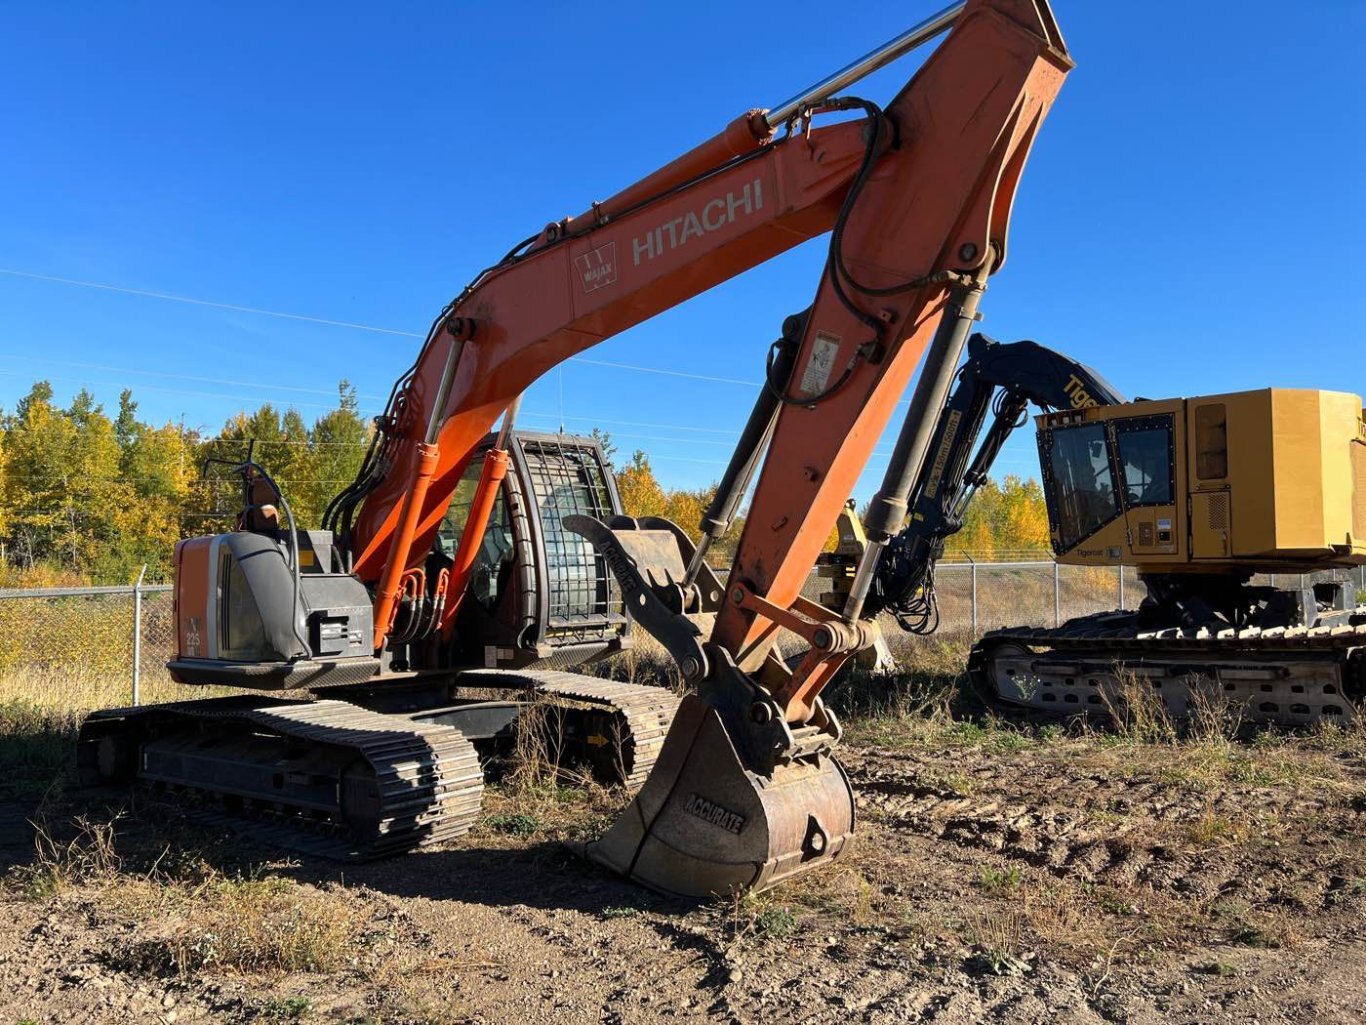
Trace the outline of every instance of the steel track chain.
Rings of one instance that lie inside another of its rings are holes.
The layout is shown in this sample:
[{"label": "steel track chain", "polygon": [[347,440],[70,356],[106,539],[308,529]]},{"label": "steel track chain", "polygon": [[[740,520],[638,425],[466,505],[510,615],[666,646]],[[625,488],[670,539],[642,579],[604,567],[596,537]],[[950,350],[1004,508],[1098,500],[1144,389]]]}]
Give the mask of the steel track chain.
[{"label": "steel track chain", "polygon": [[618,738],[623,784],[633,790],[641,786],[653,767],[678,707],[680,696],[662,687],[615,682],[566,671],[544,670],[491,670],[468,670],[460,675],[460,685],[473,687],[524,688],[556,703],[607,710],[621,718],[624,728]]},{"label": "steel track chain", "polygon": [[82,727],[81,744],[97,743],[121,729],[130,733],[195,720],[245,724],[257,732],[302,740],[310,744],[351,749],[374,772],[379,798],[379,814],[363,836],[342,818],[340,800],[332,815],[318,818],[315,811],[280,802],[245,801],[240,815],[222,810],[222,794],[190,782],[176,784],[175,790],[199,799],[201,813],[214,822],[250,823],[249,834],[266,842],[340,860],[367,860],[444,842],[469,831],[480,810],[484,779],[475,748],[456,727],[417,723],[377,713],[341,701],[325,700],[298,703],[249,697],[194,701],[139,708],[116,709],[93,713]]}]

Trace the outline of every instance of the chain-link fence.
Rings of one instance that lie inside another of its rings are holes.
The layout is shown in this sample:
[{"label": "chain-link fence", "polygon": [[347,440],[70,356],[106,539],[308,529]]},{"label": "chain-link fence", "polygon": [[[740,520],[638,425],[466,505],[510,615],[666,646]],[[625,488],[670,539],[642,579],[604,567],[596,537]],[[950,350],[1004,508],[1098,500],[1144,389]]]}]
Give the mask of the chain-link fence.
[{"label": "chain-link fence", "polygon": [[[176,649],[170,585],[135,586],[0,590],[0,702],[19,700],[72,709],[86,709],[184,699],[186,692],[172,681],[164,666]],[[936,572],[940,635],[975,637],[988,630],[1023,625],[1052,626],[1078,616],[1119,608],[1134,608],[1145,594],[1134,567],[1078,567],[1038,562],[939,563]],[[1258,581],[1289,589],[1328,579],[1346,579],[1357,589],[1366,591],[1366,567],[1308,575],[1282,575],[1262,578]],[[813,576],[804,592],[813,600],[832,588],[830,579]],[[895,623],[887,616],[882,629],[890,640],[901,634]]]},{"label": "chain-link fence", "polygon": [[13,699],[71,708],[93,708],[179,698],[164,666],[175,650],[171,585],[134,585],[128,586],[0,590],[0,702]]}]

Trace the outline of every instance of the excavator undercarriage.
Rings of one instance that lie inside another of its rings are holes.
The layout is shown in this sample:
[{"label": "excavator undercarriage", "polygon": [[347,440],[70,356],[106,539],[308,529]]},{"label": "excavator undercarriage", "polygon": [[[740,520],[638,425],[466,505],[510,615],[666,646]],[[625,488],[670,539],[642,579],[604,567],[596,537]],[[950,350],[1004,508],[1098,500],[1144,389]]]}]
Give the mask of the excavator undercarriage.
[{"label": "excavator undercarriage", "polygon": [[1333,626],[1230,630],[1142,630],[1134,613],[1105,613],[1074,619],[1057,629],[1015,628],[991,632],[972,649],[969,671],[981,692],[1006,703],[1054,715],[1094,712],[1104,715],[1122,712],[1145,692],[1178,721],[1206,714],[1234,717],[1239,722],[1300,726],[1328,723],[1346,725],[1360,715],[1366,691],[1366,609],[1356,623]]},{"label": "excavator undercarriage", "polygon": [[[328,531],[245,530],[204,539],[203,592],[181,591],[178,604],[202,603],[203,616],[177,614],[187,635],[170,670],[182,682],[290,692],[291,698],[247,695],[96,712],[83,724],[78,747],[79,775],[87,785],[135,784],[186,803],[219,819],[239,820],[238,830],[279,845],[333,857],[364,860],[447,840],[468,830],[479,810],[485,772],[501,772],[527,749],[551,764],[636,788],[649,776],[679,701],[668,689],[611,681],[564,670],[627,648],[632,640],[618,591],[599,554],[561,522],[568,516],[619,511],[618,499],[599,446],[590,438],[520,432],[509,437],[511,472],[503,479],[456,622],[486,644],[449,648],[450,667],[421,665],[431,655],[416,626],[405,627],[408,639],[376,658],[368,634],[370,606],[353,578],[339,564]],[[427,564],[434,576],[446,570],[458,545],[472,487],[458,489]],[[398,614],[405,624],[436,623],[440,611],[417,594]],[[288,554],[302,552],[298,582],[302,615],[295,615]],[[309,650],[292,659],[279,658],[280,648],[308,641]],[[191,542],[179,550],[182,566],[197,554]]]}]

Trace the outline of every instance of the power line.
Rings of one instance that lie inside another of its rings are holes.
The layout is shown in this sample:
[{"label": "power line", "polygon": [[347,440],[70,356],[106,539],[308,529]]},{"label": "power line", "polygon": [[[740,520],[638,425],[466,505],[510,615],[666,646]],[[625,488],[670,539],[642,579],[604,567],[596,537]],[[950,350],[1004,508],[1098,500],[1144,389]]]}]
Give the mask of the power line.
[{"label": "power line", "polygon": [[[600,424],[613,425],[634,426],[705,433],[721,434],[738,437],[741,432],[737,430],[701,427],[651,422],[617,420],[593,416],[567,415],[564,419],[596,425]],[[530,416],[543,419],[556,420],[554,414],[523,410],[518,412],[518,416]]]},{"label": "power line", "polygon": [[[424,334],[379,326],[210,300],[164,292],[75,279],[9,268],[0,268],[0,274],[76,287],[87,288],[206,307],[266,316],[410,338],[426,338]],[[761,383],[663,368],[651,367],[601,360],[578,356],[568,357],[568,362],[724,384],[760,387]],[[128,368],[111,368],[117,370]]]},{"label": "power line", "polygon": [[575,363],[684,378],[713,383],[718,383],[751,387],[762,387],[762,382],[743,380],[698,374],[687,372],[600,360],[578,356],[574,356],[565,361]]},{"label": "power line", "polygon": [[422,338],[423,334],[378,326],[214,301],[162,292],[66,278],[7,268],[0,268],[0,274],[73,286],[94,289],[207,307],[274,317],[350,329],[405,337]]}]

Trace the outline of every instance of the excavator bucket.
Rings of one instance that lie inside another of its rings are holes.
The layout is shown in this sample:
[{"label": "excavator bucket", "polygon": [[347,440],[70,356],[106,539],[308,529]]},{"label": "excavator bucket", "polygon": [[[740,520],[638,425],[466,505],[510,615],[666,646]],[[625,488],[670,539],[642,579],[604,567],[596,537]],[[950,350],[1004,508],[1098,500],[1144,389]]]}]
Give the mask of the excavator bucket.
[{"label": "excavator bucket", "polygon": [[[606,523],[584,516],[565,517],[564,526],[590,539],[615,575],[634,619],[668,649],[696,691],[684,697],[651,773],[629,807],[601,839],[585,848],[585,856],[656,891],[685,898],[704,898],[766,888],[791,875],[837,857],[847,846],[854,827],[854,803],[847,777],[830,753],[840,728],[821,703],[811,724],[790,727],[771,698],[738,670],[726,652],[704,641],[689,615],[716,611],[724,591],[711,570],[697,560],[687,535],[666,520],[617,517]],[[686,568],[697,561],[691,580]]]},{"label": "excavator bucket", "polygon": [[792,875],[838,857],[850,840],[854,826],[853,794],[843,768],[831,757],[777,767],[767,776],[747,769],[717,710],[697,695],[689,694],[683,700],[651,775],[615,824],[585,851],[588,858],[649,888],[673,896],[700,899],[766,888]]}]

